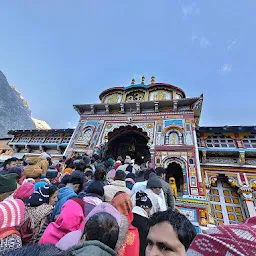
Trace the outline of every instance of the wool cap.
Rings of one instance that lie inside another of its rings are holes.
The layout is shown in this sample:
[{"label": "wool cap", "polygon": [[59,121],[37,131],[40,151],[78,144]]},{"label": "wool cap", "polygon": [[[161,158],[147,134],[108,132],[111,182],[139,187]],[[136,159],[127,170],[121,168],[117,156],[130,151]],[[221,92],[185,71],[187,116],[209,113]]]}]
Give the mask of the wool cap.
[{"label": "wool cap", "polygon": [[108,213],[113,216],[116,220],[120,228],[121,222],[121,216],[117,209],[108,203],[103,202],[94,208],[87,216],[86,222],[87,222],[89,218],[93,216],[93,215],[97,213],[104,212]]},{"label": "wool cap", "polygon": [[34,191],[35,190],[34,185],[33,183],[28,182],[23,184],[14,192],[13,196],[15,200],[16,199],[21,199],[22,201],[26,201]]},{"label": "wool cap", "polygon": [[146,193],[142,191],[138,191],[136,194],[136,206],[138,206],[144,209],[148,209],[152,208],[152,203],[150,199]]},{"label": "wool cap", "polygon": [[0,230],[4,228],[14,227],[18,226],[23,222],[24,218],[25,205],[24,204],[21,200],[17,199],[13,199],[15,200],[7,200],[0,202]]},{"label": "wool cap", "polygon": [[157,177],[153,177],[149,178],[149,179],[147,183],[147,188],[162,188],[162,184],[159,178]]},{"label": "wool cap", "polygon": [[35,186],[35,190],[38,191],[39,188],[44,186],[47,185],[47,182],[43,181],[39,181],[37,182],[36,182],[34,186]]},{"label": "wool cap", "polygon": [[241,255],[248,256],[255,255],[256,249],[256,217],[248,218],[243,224],[219,225],[218,227],[210,229],[201,234],[198,234],[190,246],[187,252],[187,256],[212,256],[229,255],[236,256]]},{"label": "wool cap", "polygon": [[66,168],[63,172],[64,175],[66,173],[71,174],[73,172],[72,168]]},{"label": "wool cap", "polygon": [[122,164],[121,161],[117,160],[119,161],[116,161],[114,165],[114,169],[117,170],[119,166],[123,165]]},{"label": "wool cap", "polygon": [[111,180],[114,180],[116,172],[116,171],[117,170],[114,169],[110,170],[107,174],[107,178]]},{"label": "wool cap", "polygon": [[12,191],[16,190],[17,186],[17,174],[13,173],[9,173],[11,174],[1,175],[0,176],[0,194],[8,192],[12,192]]},{"label": "wool cap", "polygon": [[30,197],[29,197],[27,202],[28,206],[33,206],[31,207],[39,206],[45,203],[48,204],[50,195],[49,197],[50,190],[49,185],[44,185],[46,186],[39,187],[38,191],[33,192]]},{"label": "wool cap", "polygon": [[122,170],[117,170],[115,174],[115,180],[120,180],[125,181],[126,175],[126,173]]},{"label": "wool cap", "polygon": [[58,175],[58,171],[55,169],[48,169],[48,171],[46,173],[46,178],[51,179],[53,179],[57,177]]},{"label": "wool cap", "polygon": [[90,183],[87,189],[87,193],[91,193],[96,194],[102,197],[104,196],[104,188],[103,188],[104,186],[102,182],[98,181],[94,181]]}]

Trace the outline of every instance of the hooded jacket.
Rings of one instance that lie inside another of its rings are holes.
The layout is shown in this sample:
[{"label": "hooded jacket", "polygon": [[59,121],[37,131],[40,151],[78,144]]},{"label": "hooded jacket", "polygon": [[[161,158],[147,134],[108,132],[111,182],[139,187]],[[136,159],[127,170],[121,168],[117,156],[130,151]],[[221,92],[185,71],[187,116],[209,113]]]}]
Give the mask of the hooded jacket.
[{"label": "hooded jacket", "polygon": [[74,191],[72,187],[64,187],[60,189],[58,193],[58,200],[56,204],[52,214],[51,217],[51,221],[54,221],[56,215],[59,215],[62,207],[67,200],[71,198],[75,198],[78,197],[76,193]]},{"label": "hooded jacket", "polygon": [[82,244],[77,245],[71,248],[69,251],[68,255],[81,256],[87,255],[104,256],[117,256],[116,252],[112,249],[106,245],[96,240],[92,240],[94,241],[87,241]]},{"label": "hooded jacket", "polygon": [[111,182],[111,185],[108,185],[104,187],[104,201],[110,203],[114,197],[117,192],[121,191],[127,193],[130,197],[131,195],[131,190],[126,187],[126,185],[125,181],[118,180],[114,180],[116,181]]}]

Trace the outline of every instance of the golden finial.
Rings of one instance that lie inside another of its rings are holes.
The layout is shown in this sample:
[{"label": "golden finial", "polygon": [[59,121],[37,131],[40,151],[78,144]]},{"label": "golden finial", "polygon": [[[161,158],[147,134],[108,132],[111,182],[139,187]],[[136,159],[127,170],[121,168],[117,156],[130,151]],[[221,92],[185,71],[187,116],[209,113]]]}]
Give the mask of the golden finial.
[{"label": "golden finial", "polygon": [[145,78],[145,76],[142,76],[141,84],[144,84]]},{"label": "golden finial", "polygon": [[132,80],[131,84],[134,85],[135,83],[135,79],[132,79]]},{"label": "golden finial", "polygon": [[155,76],[152,76],[151,79],[151,83],[155,83]]}]

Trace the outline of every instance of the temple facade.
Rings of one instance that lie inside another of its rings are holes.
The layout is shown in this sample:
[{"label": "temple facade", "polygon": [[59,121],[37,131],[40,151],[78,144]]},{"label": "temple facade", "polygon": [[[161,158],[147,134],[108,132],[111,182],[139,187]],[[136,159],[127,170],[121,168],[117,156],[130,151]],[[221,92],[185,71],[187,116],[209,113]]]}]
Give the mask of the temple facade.
[{"label": "temple facade", "polygon": [[[235,126],[211,127],[200,127],[199,123],[203,101],[203,96],[188,98],[182,89],[167,83],[156,82],[153,76],[150,84],[146,84],[143,76],[141,82],[137,85],[133,79],[131,85],[124,87],[113,87],[102,92],[99,96],[101,103],[97,104],[88,104],[74,105],[75,109],[81,117],[76,129],[69,132],[67,143],[64,148],[59,144],[54,145],[54,150],[69,157],[76,152],[90,154],[97,153],[106,157],[131,156],[136,162],[145,161],[150,161],[154,167],[164,166],[167,170],[166,180],[174,190],[176,197],[176,204],[178,209],[189,218],[199,232],[212,225],[242,222],[247,217],[255,216],[256,196],[256,127]],[[13,130],[14,139],[8,144],[15,149],[17,145],[16,140],[18,133]],[[33,152],[33,145],[26,145],[29,149]],[[48,140],[44,140],[42,146],[46,145]],[[62,131],[62,140],[66,136]],[[32,137],[41,136],[34,133]],[[20,138],[27,135],[19,134]],[[24,146],[22,150],[29,150]]]}]

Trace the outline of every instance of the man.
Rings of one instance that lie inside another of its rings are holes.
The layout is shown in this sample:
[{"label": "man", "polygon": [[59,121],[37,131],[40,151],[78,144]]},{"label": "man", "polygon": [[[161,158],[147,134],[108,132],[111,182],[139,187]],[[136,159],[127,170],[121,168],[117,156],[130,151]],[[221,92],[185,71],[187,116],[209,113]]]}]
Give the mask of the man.
[{"label": "man", "polygon": [[1,175],[0,176],[0,202],[5,200],[8,199],[13,199],[12,196],[13,192],[17,189],[17,174],[13,173],[9,173],[11,174]]},{"label": "man", "polygon": [[[152,203],[152,207],[150,213],[150,215],[160,211],[166,211],[167,209],[166,205],[165,200],[161,198],[162,186],[162,185],[159,179],[156,175],[154,176],[151,175],[147,182],[146,188],[144,191],[148,196]],[[136,204],[136,194],[134,194],[131,199],[132,199],[133,205],[134,207]]]},{"label": "man", "polygon": [[156,174],[159,178],[161,182],[163,191],[164,193],[166,203],[168,208],[174,209],[175,207],[175,201],[174,197],[173,192],[170,186],[165,180],[166,176],[166,172],[164,168],[160,167],[159,167],[155,169]]},{"label": "man", "polygon": [[186,217],[180,213],[176,211],[170,209],[163,212],[158,212],[154,214],[151,218],[149,223],[150,227],[149,233],[147,238],[148,242],[146,249],[146,256],[181,256],[185,256],[187,251],[189,247],[196,235],[196,231],[194,227],[190,221]]},{"label": "man", "polygon": [[131,190],[127,188],[126,187],[126,181],[125,183],[126,174],[125,172],[121,170],[117,170],[113,182],[111,182],[111,185],[106,185],[104,188],[104,201],[110,203],[114,197],[117,192],[121,191],[127,193],[130,197],[131,195]]},{"label": "man", "polygon": [[12,168],[17,166],[17,161],[18,159],[14,157],[12,158],[10,158],[6,160],[5,161],[3,165],[3,168],[1,172],[0,173],[2,175],[4,175],[8,173],[8,169]]}]

